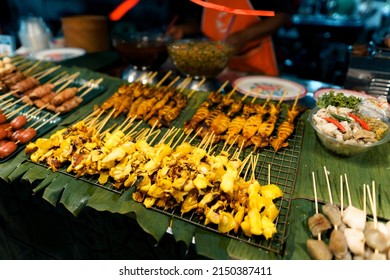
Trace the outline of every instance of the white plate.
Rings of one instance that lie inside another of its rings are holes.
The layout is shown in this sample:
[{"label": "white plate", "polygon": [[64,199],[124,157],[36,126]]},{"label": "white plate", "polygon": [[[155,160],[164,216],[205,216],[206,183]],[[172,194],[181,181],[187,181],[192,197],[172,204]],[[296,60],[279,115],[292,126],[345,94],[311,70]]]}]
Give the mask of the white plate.
[{"label": "white plate", "polygon": [[365,93],[366,92],[361,92],[352,90],[344,89],[325,88],[323,88],[318,90],[313,94],[315,100],[317,101],[319,97],[332,91],[336,94],[340,92],[344,94],[346,96],[354,96],[363,99],[372,98],[376,98],[372,96]]},{"label": "white plate", "polygon": [[265,76],[248,76],[246,77],[238,78],[233,82],[233,86],[237,87],[237,91],[243,94],[255,97],[262,99],[267,99],[272,93],[271,100],[280,100],[286,90],[286,94],[283,100],[295,100],[297,97],[300,98],[304,97],[306,95],[307,91],[305,87],[295,82],[281,78]]},{"label": "white plate", "polygon": [[39,60],[52,61],[59,62],[57,61],[62,61],[68,59],[77,57],[85,54],[86,50],[79,48],[55,48],[51,49],[48,49],[40,51],[34,53],[33,56],[34,57]]}]

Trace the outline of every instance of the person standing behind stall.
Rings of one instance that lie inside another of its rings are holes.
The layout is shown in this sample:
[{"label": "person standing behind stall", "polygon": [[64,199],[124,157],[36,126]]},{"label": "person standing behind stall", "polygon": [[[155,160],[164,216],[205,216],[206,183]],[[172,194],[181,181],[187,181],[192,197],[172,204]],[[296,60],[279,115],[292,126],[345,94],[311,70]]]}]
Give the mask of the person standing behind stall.
[{"label": "person standing behind stall", "polygon": [[[235,50],[235,54],[231,59],[229,63],[229,68],[236,71],[252,73],[258,73],[271,76],[278,76],[279,72],[272,39],[272,35],[282,26],[289,22],[292,14],[292,3],[288,0],[258,1],[254,0],[207,0],[210,2],[231,8],[253,10],[266,10],[275,12],[275,16],[269,17],[262,17],[233,14],[212,9],[205,9],[204,7],[200,27],[203,34],[212,40],[225,40],[233,46]],[[170,28],[167,32],[177,40],[191,33],[195,34],[200,29],[193,26],[187,25],[178,25]]]}]

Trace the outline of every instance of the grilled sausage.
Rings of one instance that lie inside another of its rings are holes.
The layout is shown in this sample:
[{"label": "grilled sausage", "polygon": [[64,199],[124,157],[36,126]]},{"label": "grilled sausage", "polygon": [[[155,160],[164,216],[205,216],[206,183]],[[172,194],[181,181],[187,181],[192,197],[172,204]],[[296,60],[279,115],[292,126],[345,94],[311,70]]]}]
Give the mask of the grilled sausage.
[{"label": "grilled sausage", "polygon": [[17,130],[21,128],[26,124],[28,120],[27,119],[24,115],[20,115],[16,117],[10,122],[10,124],[13,130]]},{"label": "grilled sausage", "polygon": [[7,129],[1,128],[0,129],[0,140],[6,139],[8,134],[6,130]]},{"label": "grilled sausage", "polygon": [[19,129],[17,130],[12,132],[11,139],[11,140],[16,142],[17,140],[18,142],[19,134],[23,131],[25,130],[23,129]]},{"label": "grilled sausage", "polygon": [[9,156],[14,153],[17,149],[18,147],[16,143],[12,141],[9,141],[7,142],[1,146],[0,147],[0,159],[3,159]]},{"label": "grilled sausage", "polygon": [[5,115],[1,113],[0,114],[0,124],[2,124],[6,123],[7,119]]},{"label": "grilled sausage", "polygon": [[33,128],[27,128],[19,133],[17,141],[22,144],[25,144],[29,142],[35,137],[37,133],[35,129]]}]

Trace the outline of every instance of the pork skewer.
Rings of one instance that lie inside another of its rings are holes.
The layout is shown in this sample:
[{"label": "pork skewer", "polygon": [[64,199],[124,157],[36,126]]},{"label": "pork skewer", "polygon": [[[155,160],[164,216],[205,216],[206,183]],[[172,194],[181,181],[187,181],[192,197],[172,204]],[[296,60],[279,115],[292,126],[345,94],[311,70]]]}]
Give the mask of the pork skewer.
[{"label": "pork skewer", "polygon": [[370,224],[366,224],[366,227],[364,231],[364,235],[366,240],[366,245],[373,249],[374,249],[374,253],[370,254],[367,259],[374,260],[386,260],[386,254],[382,253],[388,248],[388,244],[387,235],[380,230],[379,231],[378,224],[377,211],[376,198],[375,183],[376,182],[372,181],[372,195],[370,189],[366,184],[367,191],[372,213],[373,213],[373,223]]},{"label": "pork skewer", "polygon": [[316,185],[315,175],[313,171],[312,173],[313,187],[314,191],[315,207],[316,212],[314,216],[309,217],[308,224],[313,237],[317,237],[317,239],[308,239],[306,242],[307,249],[310,255],[313,259],[320,260],[331,260],[333,256],[329,248],[325,242],[321,238],[321,233],[324,232],[330,228],[330,223],[325,216],[318,212],[318,205]]},{"label": "pork skewer", "polygon": [[[338,229],[342,226],[346,226],[342,223],[341,216],[341,212],[339,208],[335,205],[333,203],[332,195],[328,175],[328,171],[324,165],[324,171],[325,171],[328,189],[330,201],[330,203],[326,203],[322,208],[322,212],[326,215],[333,225],[333,229],[330,235],[329,242],[329,248],[332,253],[335,257],[336,260],[344,260],[349,259],[347,260],[353,259],[348,249],[348,246],[346,238],[342,230]],[[340,185],[342,188],[343,182],[343,177],[341,174],[340,179]]]}]

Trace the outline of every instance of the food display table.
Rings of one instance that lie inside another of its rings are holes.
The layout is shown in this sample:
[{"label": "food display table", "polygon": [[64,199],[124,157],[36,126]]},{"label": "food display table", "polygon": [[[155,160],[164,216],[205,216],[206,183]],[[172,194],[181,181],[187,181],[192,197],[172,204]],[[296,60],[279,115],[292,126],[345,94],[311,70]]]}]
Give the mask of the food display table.
[{"label": "food display table", "polygon": [[[307,119],[310,108],[299,117],[302,123],[303,135],[299,157],[286,160],[292,164],[297,164],[295,176],[292,180],[291,204],[287,206],[286,232],[281,253],[270,251],[206,229],[179,219],[173,218],[163,212],[147,209],[141,204],[132,200],[131,188],[121,193],[117,193],[97,187],[93,183],[49,170],[28,160],[28,156],[22,151],[12,158],[0,164],[0,247],[11,252],[7,256],[16,258],[109,259],[147,258],[152,259],[202,258],[219,259],[264,259],[295,260],[310,259],[306,249],[306,240],[311,238],[307,222],[308,217],[315,213],[314,197],[311,177],[312,171],[317,174],[317,193],[320,204],[329,201],[323,166],[327,167],[333,192],[333,202],[339,204],[339,176],[347,173],[354,206],[362,208],[362,185],[376,181],[378,197],[378,218],[390,220],[390,143],[385,144],[362,155],[350,158],[344,158],[333,155],[322,147]],[[90,114],[96,104],[100,104],[115,92],[125,81],[85,69],[70,66],[68,71],[80,71],[82,76],[88,79],[104,78],[105,92],[97,96],[68,116],[54,129],[46,133],[43,137],[48,136],[55,130],[66,127]],[[34,248],[34,253],[17,251],[24,246]],[[204,97],[206,93],[199,93],[198,98]]]}]

